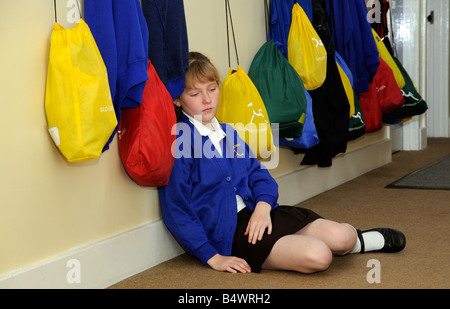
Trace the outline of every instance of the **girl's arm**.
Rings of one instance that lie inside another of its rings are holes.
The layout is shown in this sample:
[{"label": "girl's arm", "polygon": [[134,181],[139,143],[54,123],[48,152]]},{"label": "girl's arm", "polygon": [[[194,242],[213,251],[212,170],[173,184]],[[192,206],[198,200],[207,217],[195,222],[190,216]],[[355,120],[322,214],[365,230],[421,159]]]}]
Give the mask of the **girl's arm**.
[{"label": "girl's arm", "polygon": [[[277,207],[278,193],[278,185],[266,168],[265,168],[263,164],[259,162],[249,146],[244,141],[245,147],[247,164],[248,182],[249,186],[252,191],[255,206],[260,202],[265,202],[270,205],[272,210]],[[255,209],[250,209],[253,211]]]},{"label": "girl's arm", "polygon": [[193,159],[181,157],[175,160],[168,186],[158,188],[162,213],[164,221],[168,228],[179,242],[192,254],[200,259],[204,265],[207,261],[218,252],[210,243],[202,224],[200,220],[190,205],[191,187],[190,172]]}]

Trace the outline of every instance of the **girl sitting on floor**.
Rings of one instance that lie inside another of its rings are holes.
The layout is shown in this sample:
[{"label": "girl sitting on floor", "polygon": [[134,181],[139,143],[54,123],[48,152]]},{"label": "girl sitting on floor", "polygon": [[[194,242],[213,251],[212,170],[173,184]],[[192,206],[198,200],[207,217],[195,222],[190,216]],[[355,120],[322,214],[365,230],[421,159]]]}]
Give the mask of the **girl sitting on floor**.
[{"label": "girl sitting on floor", "polygon": [[184,92],[173,102],[181,110],[177,126],[177,141],[174,154],[175,161],[168,185],[159,188],[163,220],[175,237],[190,253],[215,270],[236,273],[259,272],[263,269],[287,270],[308,273],[327,270],[334,255],[371,251],[386,252],[399,252],[405,247],[406,239],[401,232],[387,228],[379,228],[361,232],[349,224],[330,221],[310,210],[298,207],[278,205],[278,184],[256,158],[249,147],[229,124],[220,124],[215,117],[219,102],[220,79],[218,71],[206,56],[196,52],[191,52],[188,68],[186,72]]}]

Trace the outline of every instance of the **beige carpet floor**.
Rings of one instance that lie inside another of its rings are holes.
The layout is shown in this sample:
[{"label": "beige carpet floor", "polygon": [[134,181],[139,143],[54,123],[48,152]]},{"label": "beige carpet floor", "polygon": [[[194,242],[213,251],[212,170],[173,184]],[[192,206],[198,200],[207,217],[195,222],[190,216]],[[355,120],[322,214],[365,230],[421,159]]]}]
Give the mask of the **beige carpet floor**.
[{"label": "beige carpet floor", "polygon": [[[407,238],[407,246],[402,252],[394,254],[366,253],[334,258],[331,268],[323,272],[308,275],[285,271],[270,271],[264,270],[258,274],[234,274],[217,272],[203,265],[190,255],[184,254],[122,281],[110,287],[114,289],[254,289],[419,289],[450,289],[450,191],[403,189],[389,189],[384,186],[410,173],[450,154],[450,139],[429,139],[427,150],[408,152],[404,151],[393,154],[393,162],[301,203],[300,206],[314,210],[326,218],[341,222],[348,222],[358,228],[365,229],[376,227],[392,227],[403,231]],[[372,259],[379,261],[379,272],[381,283],[369,283],[367,279],[368,273],[376,269],[367,263]]]}]

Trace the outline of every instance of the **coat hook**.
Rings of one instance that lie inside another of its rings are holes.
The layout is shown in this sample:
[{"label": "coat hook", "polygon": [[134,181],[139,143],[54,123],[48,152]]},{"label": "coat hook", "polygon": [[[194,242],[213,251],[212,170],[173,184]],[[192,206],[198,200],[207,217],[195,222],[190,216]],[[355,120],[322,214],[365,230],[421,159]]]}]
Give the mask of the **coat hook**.
[{"label": "coat hook", "polygon": [[434,11],[431,11],[427,18],[428,22],[430,22],[430,24],[434,24]]}]

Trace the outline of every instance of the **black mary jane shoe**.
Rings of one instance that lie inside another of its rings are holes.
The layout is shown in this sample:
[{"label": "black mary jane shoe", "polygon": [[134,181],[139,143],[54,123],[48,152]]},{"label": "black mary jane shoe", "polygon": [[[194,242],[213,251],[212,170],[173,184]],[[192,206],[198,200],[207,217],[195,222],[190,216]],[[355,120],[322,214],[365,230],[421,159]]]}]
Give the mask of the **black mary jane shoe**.
[{"label": "black mary jane shoe", "polygon": [[361,232],[361,231],[357,230],[358,234],[361,244],[361,253],[365,253],[364,246],[364,241],[362,235],[362,233],[373,231],[376,231],[382,234],[385,240],[385,244],[383,248],[379,250],[371,251],[372,252],[380,252],[393,253],[398,252],[404,249],[406,245],[406,239],[405,235],[401,232],[390,228],[375,228]]}]

